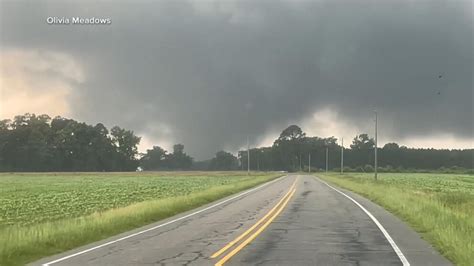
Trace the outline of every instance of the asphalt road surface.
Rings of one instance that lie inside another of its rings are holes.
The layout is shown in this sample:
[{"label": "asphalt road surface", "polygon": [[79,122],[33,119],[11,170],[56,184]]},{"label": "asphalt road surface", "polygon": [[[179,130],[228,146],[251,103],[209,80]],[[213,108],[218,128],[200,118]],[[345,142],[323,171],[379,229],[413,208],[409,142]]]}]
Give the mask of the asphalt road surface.
[{"label": "asphalt road surface", "polygon": [[377,205],[361,197],[340,188],[332,187],[312,176],[301,176],[291,175],[266,184],[237,197],[235,195],[200,208],[93,244],[40,260],[32,265],[212,265],[216,264],[235,265],[451,265],[441,256],[415,232],[397,218]]}]

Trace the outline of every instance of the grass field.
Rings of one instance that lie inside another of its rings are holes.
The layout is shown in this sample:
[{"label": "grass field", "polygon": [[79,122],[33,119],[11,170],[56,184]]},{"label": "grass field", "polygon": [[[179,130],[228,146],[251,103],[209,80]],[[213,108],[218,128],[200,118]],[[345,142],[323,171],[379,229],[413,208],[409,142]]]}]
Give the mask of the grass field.
[{"label": "grass field", "polygon": [[171,216],[265,182],[280,175],[276,173],[253,173],[250,177],[240,172],[210,172],[155,173],[88,173],[0,174],[0,265],[20,265],[42,257],[60,252]]},{"label": "grass field", "polygon": [[474,265],[474,175],[439,174],[427,174],[389,173],[379,174],[379,181],[374,181],[373,174],[366,174],[352,173],[343,175],[332,173],[317,175],[322,178],[344,188],[351,190],[372,200],[403,219],[407,222],[446,257],[457,265]]}]

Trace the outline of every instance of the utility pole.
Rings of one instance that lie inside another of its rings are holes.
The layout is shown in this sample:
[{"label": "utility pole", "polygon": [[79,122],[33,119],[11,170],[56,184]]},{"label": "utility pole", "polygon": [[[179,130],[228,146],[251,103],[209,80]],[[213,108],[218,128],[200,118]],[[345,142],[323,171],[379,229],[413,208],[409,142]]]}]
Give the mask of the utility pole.
[{"label": "utility pole", "polygon": [[325,168],[327,174],[328,170],[328,147],[326,147],[326,170]]},{"label": "utility pole", "polygon": [[374,155],[375,159],[374,164],[374,171],[375,175],[374,176],[375,180],[377,180],[377,125],[377,111],[373,111],[375,112],[375,144]]},{"label": "utility pole", "polygon": [[308,173],[312,172],[311,171],[311,153],[309,153],[309,158],[308,162],[309,164]]},{"label": "utility pole", "polygon": [[341,174],[343,174],[344,156],[344,145],[343,138],[342,138],[341,153]]},{"label": "utility pole", "polygon": [[248,147],[247,154],[247,174],[250,175],[250,155],[249,140],[249,136],[247,136],[247,149]]}]

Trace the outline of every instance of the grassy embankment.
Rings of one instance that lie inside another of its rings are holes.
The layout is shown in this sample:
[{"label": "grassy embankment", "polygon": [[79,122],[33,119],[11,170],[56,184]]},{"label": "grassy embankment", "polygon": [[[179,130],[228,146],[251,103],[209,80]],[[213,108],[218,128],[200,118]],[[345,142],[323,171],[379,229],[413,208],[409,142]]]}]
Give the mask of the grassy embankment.
[{"label": "grassy embankment", "polygon": [[379,174],[379,180],[375,181],[372,174],[349,173],[342,175],[334,173],[328,174],[319,174],[320,177],[341,187],[348,189],[364,196],[379,204],[404,220],[409,224],[446,257],[457,265],[474,265],[474,175],[440,174],[425,174],[389,173]]},{"label": "grassy embankment", "polygon": [[246,173],[234,172],[186,172],[184,173],[76,173],[72,174],[58,173],[32,174],[0,174],[0,265],[21,265],[34,260],[111,236],[186,211],[276,178],[279,173],[253,173],[249,178]]}]

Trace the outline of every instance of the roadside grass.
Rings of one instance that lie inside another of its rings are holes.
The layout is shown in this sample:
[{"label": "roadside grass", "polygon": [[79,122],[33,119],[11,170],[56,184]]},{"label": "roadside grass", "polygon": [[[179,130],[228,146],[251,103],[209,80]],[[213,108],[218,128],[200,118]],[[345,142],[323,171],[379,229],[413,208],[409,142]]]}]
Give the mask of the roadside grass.
[{"label": "roadside grass", "polygon": [[379,174],[379,179],[375,181],[372,174],[365,174],[351,173],[342,175],[334,173],[317,175],[325,180],[364,196],[382,206],[407,222],[429,242],[443,255],[457,265],[474,265],[474,176],[470,175],[440,174],[427,174],[387,173]]},{"label": "roadside grass", "polygon": [[[190,193],[163,198],[156,199],[133,203],[127,206],[110,209],[82,216],[26,225],[21,224],[6,226],[0,229],[0,265],[22,265],[40,258],[59,253],[89,243],[103,239],[144,225],[149,224],[174,215],[203,205],[238,192],[258,185],[276,178],[282,174],[270,173],[264,174],[254,174],[249,177],[240,176],[237,181],[226,184],[214,184],[205,189],[196,190]],[[232,179],[232,175],[237,176],[241,173],[216,173],[222,179]],[[203,178],[214,175],[214,173],[202,173]]]},{"label": "roadside grass", "polygon": [[218,172],[214,173],[204,172],[146,172],[136,173],[26,173],[0,174],[0,229],[13,225],[31,225],[49,221],[78,217],[115,208],[124,207],[137,202],[185,195],[207,189],[213,186],[229,184],[241,181],[248,178],[246,173],[240,172]]}]

